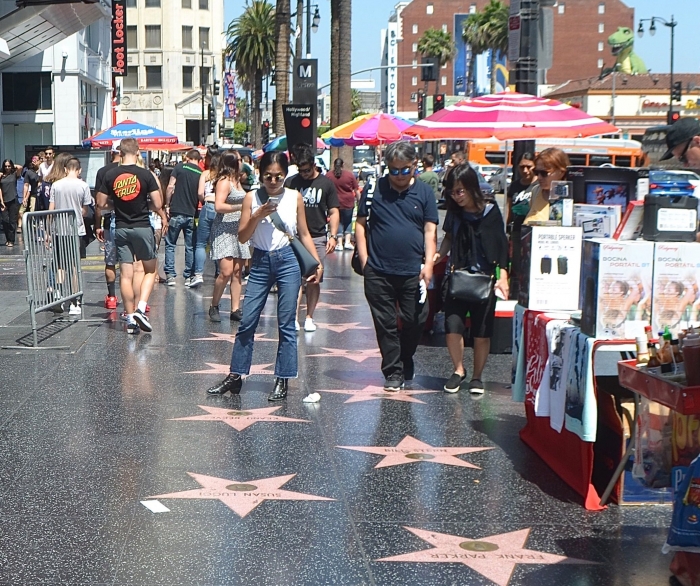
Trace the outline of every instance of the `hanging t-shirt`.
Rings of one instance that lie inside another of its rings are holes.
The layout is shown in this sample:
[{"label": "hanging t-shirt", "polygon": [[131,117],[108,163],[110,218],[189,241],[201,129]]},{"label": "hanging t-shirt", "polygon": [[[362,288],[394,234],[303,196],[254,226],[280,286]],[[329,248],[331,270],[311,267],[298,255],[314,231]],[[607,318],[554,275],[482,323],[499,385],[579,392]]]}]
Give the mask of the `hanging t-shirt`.
[{"label": "hanging t-shirt", "polygon": [[307,225],[311,236],[315,238],[325,236],[328,215],[330,210],[339,207],[338,197],[335,185],[325,176],[320,174],[312,180],[307,180],[298,174],[286,183],[286,187],[299,191],[302,195],[305,208]]},{"label": "hanging t-shirt", "polygon": [[136,165],[121,165],[108,171],[105,175],[105,183],[107,187],[107,194],[112,200],[114,206],[117,228],[142,227],[150,227],[148,196],[151,192],[160,190],[156,179],[151,172]]}]

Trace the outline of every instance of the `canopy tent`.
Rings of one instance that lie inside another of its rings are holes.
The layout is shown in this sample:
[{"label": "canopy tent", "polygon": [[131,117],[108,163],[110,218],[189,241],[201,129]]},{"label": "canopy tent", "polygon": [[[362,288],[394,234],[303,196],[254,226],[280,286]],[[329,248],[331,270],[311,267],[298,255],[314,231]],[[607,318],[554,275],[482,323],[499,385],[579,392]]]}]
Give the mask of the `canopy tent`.
[{"label": "canopy tent", "polygon": [[376,146],[411,138],[406,135],[405,130],[413,125],[411,121],[391,114],[381,113],[377,114],[368,114],[360,116],[351,121],[329,130],[321,136],[324,142],[334,147],[366,145]]},{"label": "canopy tent", "polygon": [[86,148],[108,148],[112,147],[114,143],[125,138],[135,138],[138,142],[140,147],[145,148],[156,148],[160,145],[176,144],[179,142],[178,137],[156,128],[136,122],[132,120],[124,120],[116,125],[100,132],[84,140],[82,144]]}]

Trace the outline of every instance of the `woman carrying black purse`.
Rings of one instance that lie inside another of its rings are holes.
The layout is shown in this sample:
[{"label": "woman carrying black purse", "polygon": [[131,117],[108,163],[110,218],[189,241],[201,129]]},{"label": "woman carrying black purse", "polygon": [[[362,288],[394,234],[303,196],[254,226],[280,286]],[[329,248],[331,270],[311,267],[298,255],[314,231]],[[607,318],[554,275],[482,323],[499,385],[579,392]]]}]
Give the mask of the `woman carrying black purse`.
[{"label": "woman carrying black purse", "polygon": [[[449,353],[454,365],[454,372],[445,385],[444,390],[449,393],[456,393],[462,388],[466,379],[466,374],[463,363],[465,319],[470,314],[471,332],[474,342],[474,368],[468,387],[471,393],[484,394],[484,386],[481,378],[489,354],[495,316],[496,296],[508,300],[509,290],[506,268],[508,261],[508,244],[502,215],[496,203],[486,201],[480,189],[477,174],[468,163],[462,163],[453,168],[445,180],[447,213],[443,227],[445,237],[435,257],[435,263],[450,254],[450,266],[448,273],[445,306],[446,341]],[[474,290],[467,290],[471,279]]]}]

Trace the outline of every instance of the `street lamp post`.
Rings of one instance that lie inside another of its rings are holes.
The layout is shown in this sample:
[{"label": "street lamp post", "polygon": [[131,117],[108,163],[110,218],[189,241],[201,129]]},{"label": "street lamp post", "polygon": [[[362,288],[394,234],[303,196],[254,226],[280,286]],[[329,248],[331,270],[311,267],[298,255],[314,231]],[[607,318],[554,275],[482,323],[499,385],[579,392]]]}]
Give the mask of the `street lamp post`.
[{"label": "street lamp post", "polygon": [[643,22],[650,22],[649,31],[650,36],[654,36],[656,29],[656,21],[671,29],[670,42],[670,94],[668,115],[667,120],[671,121],[671,116],[673,112],[674,82],[674,38],[675,28],[678,23],[672,14],[670,22],[663,18],[654,16],[650,18],[640,20],[637,33],[640,38],[643,36],[644,32]]},{"label": "street lamp post", "polygon": [[201,97],[201,117],[200,126],[201,144],[204,145],[206,141],[206,132],[205,127],[206,123],[205,118],[205,100],[206,84],[203,76],[204,66],[204,50],[207,44],[206,41],[202,41],[200,46],[201,48],[201,60],[200,75]]},{"label": "street lamp post", "polygon": [[320,20],[319,5],[312,5],[315,10],[312,21],[311,13],[312,3],[308,0],[306,8],[306,59],[311,58],[311,30],[315,33],[318,31]]}]

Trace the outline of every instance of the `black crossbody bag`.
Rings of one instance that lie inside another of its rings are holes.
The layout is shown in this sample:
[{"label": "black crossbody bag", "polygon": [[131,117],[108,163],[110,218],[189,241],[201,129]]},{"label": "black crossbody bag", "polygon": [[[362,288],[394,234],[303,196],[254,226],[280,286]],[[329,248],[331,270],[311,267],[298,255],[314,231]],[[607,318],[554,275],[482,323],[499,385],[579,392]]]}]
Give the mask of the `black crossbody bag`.
[{"label": "black crossbody bag", "polygon": [[[495,282],[495,276],[493,273],[489,274],[474,272],[468,268],[463,268],[455,269],[453,265],[448,276],[447,283],[447,296],[461,301],[476,303],[482,303],[488,300],[494,290]],[[469,250],[466,263],[467,267],[473,267],[477,265],[477,259],[476,248],[481,245],[475,235],[473,227],[469,224],[468,229],[470,233],[470,241]]]},{"label": "black crossbody bag", "polygon": [[[276,229],[284,233],[289,240],[292,249],[299,264],[302,277],[306,278],[315,273],[320,264],[306,248],[302,242],[294,235],[289,233],[284,223],[277,212],[273,212],[269,217]],[[257,191],[258,198],[263,206],[267,201],[270,195],[262,188]]]},{"label": "black crossbody bag", "polygon": [[[365,203],[367,210],[365,234],[366,244],[369,253],[369,224],[372,201],[377,187],[378,179],[371,177],[367,179],[370,183],[370,186],[368,190]],[[356,243],[351,260],[351,267],[355,273],[361,276],[363,275],[363,268],[360,260],[358,247]]]}]

